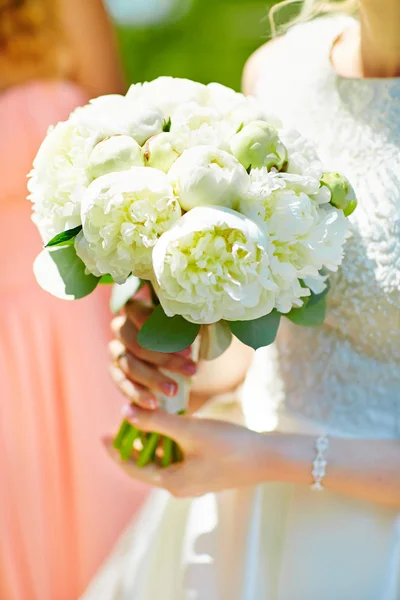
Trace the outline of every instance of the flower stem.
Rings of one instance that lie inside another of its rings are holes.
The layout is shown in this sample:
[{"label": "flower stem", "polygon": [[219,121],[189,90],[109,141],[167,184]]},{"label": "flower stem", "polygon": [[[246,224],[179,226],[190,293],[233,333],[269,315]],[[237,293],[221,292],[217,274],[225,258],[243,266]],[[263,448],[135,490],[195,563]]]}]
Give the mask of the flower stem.
[{"label": "flower stem", "polygon": [[172,454],[172,460],[174,463],[183,461],[183,453],[181,449],[177,443],[175,442],[173,443]]},{"label": "flower stem", "polygon": [[169,466],[171,464],[173,456],[173,447],[174,443],[172,439],[168,437],[164,437],[163,442],[163,450],[162,465],[164,468]]},{"label": "flower stem", "polygon": [[160,438],[160,434],[155,433],[151,433],[148,438],[148,439],[141,452],[137,461],[137,466],[142,467],[146,466],[153,458],[159,442]]},{"label": "flower stem", "polygon": [[130,428],[128,432],[125,436],[121,445],[119,449],[120,451],[120,456],[122,460],[129,460],[132,454],[133,446],[134,442],[140,433],[138,429],[137,429],[131,425],[129,425]]},{"label": "flower stem", "polygon": [[120,449],[125,437],[130,429],[131,427],[130,423],[125,420],[123,420],[117,433],[113,441],[113,447],[117,449]]}]

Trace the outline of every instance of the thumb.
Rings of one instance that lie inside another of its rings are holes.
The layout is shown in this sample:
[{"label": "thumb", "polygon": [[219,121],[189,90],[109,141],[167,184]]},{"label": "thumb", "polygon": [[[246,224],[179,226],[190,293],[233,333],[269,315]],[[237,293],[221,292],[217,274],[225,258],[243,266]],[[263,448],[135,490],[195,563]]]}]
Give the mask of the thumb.
[{"label": "thumb", "polygon": [[123,417],[130,423],[139,429],[145,432],[155,432],[165,436],[170,437],[176,441],[187,447],[191,440],[193,433],[193,419],[180,415],[170,414],[160,409],[150,411],[141,409],[140,407],[131,405],[125,405],[122,410]]}]

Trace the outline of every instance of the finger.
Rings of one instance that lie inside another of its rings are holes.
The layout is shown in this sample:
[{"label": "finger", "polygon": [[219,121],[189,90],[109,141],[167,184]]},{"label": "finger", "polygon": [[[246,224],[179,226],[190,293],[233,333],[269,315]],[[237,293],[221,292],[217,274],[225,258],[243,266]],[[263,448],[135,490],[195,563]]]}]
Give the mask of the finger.
[{"label": "finger", "polygon": [[122,322],[120,317],[113,320],[112,328],[115,334],[118,338],[124,344],[131,354],[150,364],[156,365],[161,368],[187,376],[192,377],[197,371],[197,365],[189,358],[175,354],[162,353],[148,350],[142,347],[137,340],[138,330],[127,318]]},{"label": "finger", "polygon": [[[178,391],[178,386],[176,382],[147,363],[135,357],[128,351],[123,354],[118,354],[118,365],[128,379],[134,383],[138,383],[152,391],[158,391],[169,397],[174,397]],[[113,354],[114,341],[110,343],[110,350]]]},{"label": "finger", "polygon": [[110,365],[109,370],[112,378],[117,387],[126,398],[131,402],[145,409],[154,409],[158,406],[158,401],[151,391],[137,383],[134,383],[128,379],[124,373],[118,366]]},{"label": "finger", "polygon": [[139,330],[150,316],[153,311],[153,307],[149,303],[142,300],[136,299],[131,299],[125,306],[125,313],[129,321],[131,321]]},{"label": "finger", "polygon": [[176,353],[177,355],[187,357],[191,357],[192,355],[192,348],[190,345],[189,347],[181,351]]},{"label": "finger", "polygon": [[121,459],[119,452],[113,447],[112,438],[104,437],[102,442],[107,452],[112,460],[130,477],[156,487],[167,487],[166,484],[165,470],[160,470],[162,469],[153,463],[148,465],[144,468],[139,467],[131,460],[126,461]]},{"label": "finger", "polygon": [[173,415],[159,409],[149,412],[134,406],[128,405],[122,408],[125,419],[141,430],[147,432],[156,432],[171,438],[178,442],[182,447],[184,451],[192,447],[196,440],[195,436],[196,430],[196,422],[193,418],[188,418],[182,415]]}]

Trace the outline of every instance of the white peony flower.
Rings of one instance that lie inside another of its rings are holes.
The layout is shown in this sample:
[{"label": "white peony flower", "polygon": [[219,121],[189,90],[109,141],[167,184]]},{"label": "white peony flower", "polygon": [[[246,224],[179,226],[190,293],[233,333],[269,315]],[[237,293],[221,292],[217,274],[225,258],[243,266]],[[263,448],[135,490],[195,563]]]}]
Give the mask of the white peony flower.
[{"label": "white peony flower", "polygon": [[301,175],[305,177],[310,177],[315,180],[320,181],[323,171],[323,166],[312,144],[295,130],[290,130],[284,129],[279,131],[279,135],[281,140],[285,146],[288,154],[288,162],[286,172]]},{"label": "white peony flower", "polygon": [[163,76],[149,82],[141,83],[132,85],[128,91],[126,97],[131,100],[154,104],[161,111],[166,119],[170,118],[174,120],[175,111],[187,103],[194,103],[200,106],[208,106],[210,99],[209,91],[206,86],[200,83],[181,78],[167,77]]},{"label": "white peony flower", "polygon": [[302,307],[304,297],[310,296],[310,290],[302,286],[295,267],[288,262],[282,262],[277,256],[272,255],[270,259],[270,267],[273,281],[277,284],[278,290],[276,294],[276,302],[275,307],[279,312],[284,314],[289,312],[293,307]]},{"label": "white peony flower", "polygon": [[58,124],[51,129],[43,142],[35,159],[28,184],[29,198],[33,204],[33,220],[37,226],[45,244],[53,237],[63,231],[77,226],[81,224],[80,210],[81,206],[81,197],[92,179],[87,170],[89,158],[95,142],[95,135],[88,129],[78,125],[73,121],[66,121]]},{"label": "white peony flower", "polygon": [[241,126],[242,127],[254,121],[259,120],[267,121],[272,126],[279,129],[282,125],[281,121],[276,117],[268,114],[255,98],[251,96],[246,96],[218,83],[210,83],[207,87],[211,96],[212,103],[218,110],[222,118],[230,122],[235,134]]},{"label": "white peony flower", "polygon": [[140,146],[144,144],[149,138],[160,133],[163,129],[165,120],[162,112],[150,102],[134,102],[125,96],[115,94],[99,97],[90,101],[89,105],[76,109],[70,117],[75,120],[81,125],[96,133],[98,141],[107,137],[119,134],[131,136]]},{"label": "white peony flower", "polygon": [[235,128],[227,119],[223,119],[216,107],[199,105],[193,102],[189,102],[178,107],[171,122],[171,133],[177,135],[180,139],[185,140],[186,148],[190,148],[200,145],[211,145],[215,147],[226,151],[230,151],[229,141],[236,132]]},{"label": "white peony flower", "polygon": [[255,168],[263,167],[281,169],[285,162],[287,157],[286,150],[279,138],[277,130],[264,121],[254,121],[244,127],[232,137],[230,144],[231,150],[233,154],[246,169],[250,167]]},{"label": "white peony flower", "polygon": [[127,170],[134,166],[144,166],[145,163],[143,151],[137,142],[132,138],[126,135],[116,135],[101,141],[94,147],[89,157],[88,168],[90,174],[93,179],[108,173]]},{"label": "white peony flower", "polygon": [[[335,271],[343,259],[343,247],[348,234],[348,224],[342,212],[327,204],[320,205],[317,198],[305,193],[303,189],[316,189],[306,177],[301,184],[301,178],[280,177],[280,174],[268,173],[267,168],[253,170],[250,175],[250,187],[247,197],[241,201],[239,209],[244,214],[256,221],[263,229],[274,247],[273,253],[274,257],[271,261],[271,270],[280,290],[285,290],[285,295],[277,300],[277,307],[282,312],[288,312],[290,305],[297,306],[300,298],[305,295],[296,279],[308,277],[320,280],[320,272],[323,267]],[[286,282],[286,291],[282,281]]]},{"label": "white peony flower", "polygon": [[216,205],[231,208],[235,208],[247,191],[249,183],[248,175],[242,165],[231,155],[224,151],[208,146],[199,146],[185,151],[182,155],[171,167],[168,176],[181,205],[184,210],[189,210],[197,206],[207,206]]},{"label": "white peony flower", "polygon": [[251,320],[270,313],[274,306],[277,287],[272,280],[269,266],[268,243],[258,226],[250,220],[232,210],[214,207],[197,207],[185,214],[171,229],[161,236],[153,251],[153,264],[156,290],[161,303],[167,315],[172,316],[179,313],[192,322],[206,324],[214,323],[222,319],[229,320]]},{"label": "white peony flower", "polygon": [[218,111],[215,107],[206,105],[201,105],[194,102],[188,102],[178,106],[175,110],[173,119],[171,119],[171,131],[178,131],[182,128],[187,128],[190,130],[197,130],[203,125],[215,126],[220,120],[220,115]]},{"label": "white peony flower", "polygon": [[108,174],[98,178],[89,186],[82,200],[82,231],[75,240],[75,247],[78,255],[84,262],[89,272],[97,276],[109,273],[117,283],[123,283],[131,273],[139,277],[150,278],[152,274],[152,250],[160,236],[172,226],[181,216],[181,210],[165,174],[149,167],[133,167],[131,170]]},{"label": "white peony flower", "polygon": [[166,173],[168,172],[173,164],[186,148],[185,140],[176,135],[172,132],[163,132],[149,139],[143,148],[147,165],[150,167],[156,168]]}]

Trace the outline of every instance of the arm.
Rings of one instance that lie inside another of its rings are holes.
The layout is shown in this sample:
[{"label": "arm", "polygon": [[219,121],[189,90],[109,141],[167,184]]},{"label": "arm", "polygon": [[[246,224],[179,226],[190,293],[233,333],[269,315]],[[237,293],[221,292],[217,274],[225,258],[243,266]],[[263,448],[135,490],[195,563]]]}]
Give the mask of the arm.
[{"label": "arm", "polygon": [[[124,415],[135,425],[145,431],[157,431],[176,440],[184,450],[185,461],[163,470],[154,465],[145,469],[138,468],[133,461],[122,464],[106,440],[106,445],[112,457],[131,477],[159,487],[164,487],[177,496],[196,496],[209,492],[268,482],[281,482],[309,485],[312,481],[312,463],[316,456],[314,436],[278,433],[260,434],[243,427],[219,421],[169,415],[161,411],[145,411],[131,406],[126,408]],[[359,499],[378,503],[391,507],[400,508],[400,440],[355,440],[339,438],[330,438],[329,448],[326,453],[327,464],[326,475],[323,482],[326,489]]]},{"label": "arm", "polygon": [[112,25],[100,0],[62,0],[60,9],[64,27],[68,34],[72,48],[74,63],[76,67],[74,79],[92,97],[110,93],[124,93],[126,87],[123,77],[118,55],[117,47]]},{"label": "arm", "polygon": [[[113,360],[112,375],[116,384],[132,403],[148,410],[144,410],[128,405],[127,410],[133,424],[146,431],[157,431],[173,438],[182,446],[185,454],[185,462],[160,473],[154,465],[144,470],[136,467],[133,462],[123,467],[131,476],[168,489],[176,495],[188,496],[264,482],[275,481],[309,485],[312,481],[311,470],[316,454],[314,436],[280,433],[260,434],[229,423],[168,415],[156,409],[154,391],[164,391],[162,385],[173,383],[159,371],[160,367],[191,376],[196,368],[188,353],[166,354],[146,351],[138,345],[136,340],[138,331],[151,312],[151,308],[142,301],[135,300],[126,306],[126,317],[119,317],[113,321],[113,330],[118,339],[111,342],[110,349]],[[400,440],[362,440],[331,437],[326,456],[328,462],[324,484],[327,489],[358,498],[400,508]],[[252,353],[238,343],[216,361],[204,367],[203,376],[198,378],[196,403],[210,395],[229,391],[242,381],[248,368]]]},{"label": "arm", "polygon": [[[329,447],[326,453],[327,465],[324,486],[327,490],[337,492],[357,498],[400,508],[400,440],[373,440],[334,438],[329,438]],[[280,480],[303,484],[310,483],[312,463],[315,457],[315,438],[310,436],[273,434],[266,437],[267,451],[269,447],[276,453],[278,462],[282,465],[280,472]]]}]

